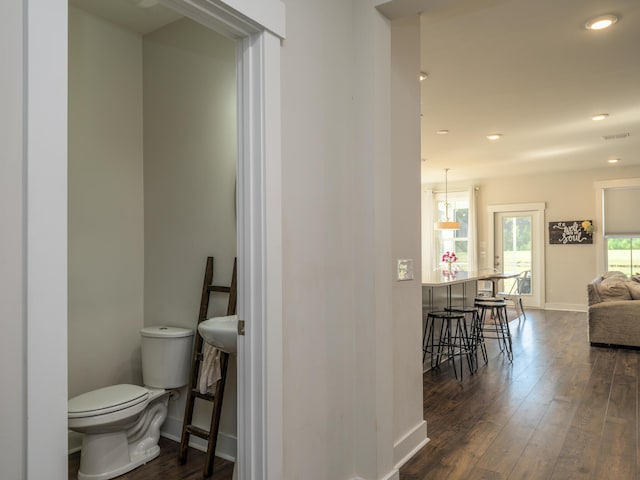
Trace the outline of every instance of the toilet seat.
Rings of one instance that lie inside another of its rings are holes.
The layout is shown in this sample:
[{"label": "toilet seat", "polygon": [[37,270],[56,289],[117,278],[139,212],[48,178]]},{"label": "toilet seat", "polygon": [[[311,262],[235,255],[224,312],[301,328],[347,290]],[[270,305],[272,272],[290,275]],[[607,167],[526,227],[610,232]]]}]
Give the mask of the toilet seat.
[{"label": "toilet seat", "polygon": [[125,384],[120,384],[106,387],[91,391],[80,395],[69,400],[68,405],[68,419],[92,417],[112,413],[132,407],[147,401],[149,397],[149,392],[146,388],[135,385]]}]

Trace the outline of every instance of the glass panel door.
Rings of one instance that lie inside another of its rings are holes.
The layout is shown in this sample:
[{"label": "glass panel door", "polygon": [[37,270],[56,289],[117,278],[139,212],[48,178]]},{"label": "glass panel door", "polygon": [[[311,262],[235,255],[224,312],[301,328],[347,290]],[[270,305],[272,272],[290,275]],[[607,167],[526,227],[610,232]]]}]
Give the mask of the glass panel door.
[{"label": "glass panel door", "polygon": [[[521,284],[521,292],[523,296],[523,303],[531,305],[537,305],[537,298],[533,298],[536,294],[534,287],[536,274],[534,264],[534,248],[541,248],[535,244],[534,237],[535,224],[532,212],[500,212],[495,214],[494,257],[494,268],[498,271],[504,273],[521,273],[526,271],[530,272]],[[515,278],[505,279],[501,291],[509,292],[516,282]]]}]

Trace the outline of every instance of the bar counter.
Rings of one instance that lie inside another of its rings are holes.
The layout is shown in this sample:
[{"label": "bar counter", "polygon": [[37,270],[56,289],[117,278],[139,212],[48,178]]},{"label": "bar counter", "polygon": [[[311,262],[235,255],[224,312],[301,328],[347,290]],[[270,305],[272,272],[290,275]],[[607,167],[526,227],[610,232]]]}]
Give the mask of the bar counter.
[{"label": "bar counter", "polygon": [[450,275],[446,269],[439,269],[432,271],[423,273],[422,280],[422,292],[423,313],[436,310],[440,310],[445,307],[453,305],[460,306],[464,305],[472,306],[477,293],[477,282],[480,280],[493,280],[499,275],[491,270],[471,271],[453,271]]}]

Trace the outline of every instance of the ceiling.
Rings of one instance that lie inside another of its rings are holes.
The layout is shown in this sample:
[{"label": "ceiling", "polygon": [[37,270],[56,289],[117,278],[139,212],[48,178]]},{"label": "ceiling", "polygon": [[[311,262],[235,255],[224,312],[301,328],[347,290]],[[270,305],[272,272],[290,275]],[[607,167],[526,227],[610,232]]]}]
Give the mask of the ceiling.
[{"label": "ceiling", "polygon": [[[449,181],[569,170],[640,165],[640,0],[458,0],[453,2],[425,2],[433,6],[421,14],[421,69],[429,75],[421,84],[422,179],[424,183],[444,182],[444,168],[450,168]],[[583,27],[591,17],[614,12],[620,19],[608,30],[590,31]],[[608,119],[597,122],[590,118],[597,113],[609,113]],[[489,141],[485,135],[498,132],[503,135],[498,141]],[[630,133],[626,138],[606,140],[602,137]],[[618,165],[607,164],[608,158],[620,158]],[[437,135],[437,130],[448,130],[449,134]]]},{"label": "ceiling", "polygon": [[[411,0],[424,9],[421,18],[421,70],[429,75],[421,84],[422,182],[443,183],[445,168],[450,168],[449,181],[454,181],[555,171],[640,165],[640,0]],[[69,0],[72,4],[139,34],[145,34],[181,18],[179,14],[153,0]],[[620,20],[608,30],[590,31],[583,27],[587,20],[604,13],[615,13]],[[609,113],[608,119],[595,123],[590,117],[597,113]],[[488,141],[485,135],[496,132],[504,135],[497,141]],[[631,135],[622,139],[604,140],[603,136],[613,136],[626,133]],[[618,165],[608,165],[608,158],[620,158]],[[447,135],[435,134],[439,130],[449,130]]]},{"label": "ceiling", "polygon": [[70,5],[78,7],[110,22],[118,25],[130,31],[143,35],[151,32],[181,18],[182,15],[162,5],[156,0],[69,0]]}]

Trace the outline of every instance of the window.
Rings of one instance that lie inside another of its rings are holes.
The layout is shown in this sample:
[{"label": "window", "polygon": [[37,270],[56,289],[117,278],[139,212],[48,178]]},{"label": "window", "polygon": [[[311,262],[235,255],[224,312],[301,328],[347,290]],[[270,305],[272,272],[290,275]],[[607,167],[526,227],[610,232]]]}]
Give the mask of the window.
[{"label": "window", "polygon": [[[460,227],[459,230],[436,230],[436,239],[434,253],[435,253],[434,264],[439,267],[442,263],[441,258],[446,251],[454,252],[458,258],[456,265],[463,270],[468,270],[469,264],[468,251],[469,253],[469,194],[465,192],[448,193],[448,200],[449,206],[448,211],[450,220],[459,222]],[[435,196],[435,221],[442,221],[446,220],[446,216],[445,197],[444,193],[440,193]]]},{"label": "window", "polygon": [[628,275],[631,275],[640,273],[640,235],[636,237],[616,238],[607,238],[607,245],[606,258],[608,271],[621,271]]},{"label": "window", "polygon": [[628,275],[640,272],[640,216],[633,214],[631,206],[640,204],[640,186],[632,185],[627,185],[604,189],[602,197],[603,205],[603,234],[606,248],[605,253],[605,264],[608,271],[621,271]]}]

